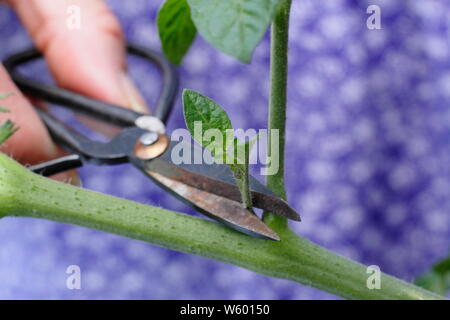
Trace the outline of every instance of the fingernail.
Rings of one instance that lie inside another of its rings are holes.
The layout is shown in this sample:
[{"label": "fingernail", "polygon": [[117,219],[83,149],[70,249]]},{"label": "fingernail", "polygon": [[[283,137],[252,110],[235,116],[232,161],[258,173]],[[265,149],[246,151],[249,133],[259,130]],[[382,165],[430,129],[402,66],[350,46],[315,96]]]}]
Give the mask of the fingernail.
[{"label": "fingernail", "polygon": [[71,171],[69,174],[69,180],[68,182],[72,185],[78,187],[82,187],[82,184],[81,179],[77,171]]},{"label": "fingernail", "polygon": [[56,174],[50,178],[69,184],[70,184],[76,187],[81,187],[81,180],[79,174],[78,176],[78,171],[74,170],[72,170],[65,172]]},{"label": "fingernail", "polygon": [[121,80],[124,94],[126,98],[127,104],[128,107],[137,112],[144,113],[149,113],[149,110],[142,96],[139,92],[136,86],[128,74],[122,72],[121,76]]},{"label": "fingernail", "polygon": [[64,183],[70,184],[77,187],[82,187],[82,183],[79,175],[77,171],[75,170],[70,170],[70,171],[54,175],[50,178],[63,182]]}]

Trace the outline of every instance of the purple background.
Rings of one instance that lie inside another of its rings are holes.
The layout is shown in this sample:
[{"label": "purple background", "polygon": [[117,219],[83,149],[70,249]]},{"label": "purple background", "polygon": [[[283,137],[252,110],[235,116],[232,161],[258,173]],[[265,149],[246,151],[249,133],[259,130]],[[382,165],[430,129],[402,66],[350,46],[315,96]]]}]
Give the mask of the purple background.
[{"label": "purple background", "polygon": [[[409,281],[449,252],[450,158],[449,130],[450,126],[450,5],[447,1],[387,0],[383,1],[309,0],[293,0],[291,24],[288,128],[287,137],[287,186],[290,203],[302,214],[303,222],[291,225],[298,233],[336,252],[366,264],[378,264],[382,270]],[[288,281],[269,278],[237,267],[195,256],[174,252],[145,243],[79,227],[32,219],[4,218],[0,223],[0,298],[74,299],[78,298],[187,299],[279,299],[336,298],[328,294]],[[257,48],[251,65],[244,65],[215,50],[198,37],[180,69],[183,87],[197,90],[217,100],[229,112],[235,128],[265,128],[268,85],[268,37]],[[184,212],[189,211],[186,207],[163,193],[137,171],[128,166],[106,168],[86,167],[80,170],[84,187],[133,200]],[[109,4],[120,19],[129,40],[153,47],[160,48],[154,18],[161,1],[138,0],[128,1],[110,0]],[[29,45],[29,39],[10,10],[0,5],[0,58]],[[156,73],[140,68],[131,60],[133,75],[140,83],[147,99],[152,102],[157,94]],[[382,9],[382,30],[368,30],[366,26],[366,9],[369,4],[379,4]],[[74,263],[82,269],[82,290],[66,290],[66,268]],[[179,98],[170,123],[170,129],[184,126]]]}]

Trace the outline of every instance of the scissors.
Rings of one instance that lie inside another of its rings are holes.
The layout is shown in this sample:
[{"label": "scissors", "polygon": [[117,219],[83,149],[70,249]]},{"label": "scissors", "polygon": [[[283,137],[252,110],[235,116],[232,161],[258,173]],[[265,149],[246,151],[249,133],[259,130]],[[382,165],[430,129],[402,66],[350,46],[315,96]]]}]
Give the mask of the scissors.
[{"label": "scissors", "polygon": [[[256,215],[242,206],[240,193],[231,171],[226,164],[176,164],[172,161],[171,152],[175,144],[165,132],[165,125],[169,117],[178,89],[178,79],[175,69],[161,54],[156,51],[133,44],[127,44],[128,53],[142,58],[159,68],[162,79],[162,89],[153,115],[142,114],[122,107],[100,101],[26,77],[17,70],[19,66],[42,57],[39,51],[33,48],[15,54],[4,60],[4,65],[19,88],[28,95],[73,111],[122,128],[109,142],[94,141],[76,131],[62,122],[49,112],[37,109],[39,115],[46,126],[53,139],[71,154],[57,159],[28,167],[34,172],[47,177],[64,171],[81,167],[85,163],[100,165],[111,165],[125,163],[130,163],[161,187],[198,211],[238,231],[265,239],[280,240],[279,236]],[[253,177],[249,177],[253,206],[293,220],[300,221],[299,215],[288,203],[276,195]]]}]

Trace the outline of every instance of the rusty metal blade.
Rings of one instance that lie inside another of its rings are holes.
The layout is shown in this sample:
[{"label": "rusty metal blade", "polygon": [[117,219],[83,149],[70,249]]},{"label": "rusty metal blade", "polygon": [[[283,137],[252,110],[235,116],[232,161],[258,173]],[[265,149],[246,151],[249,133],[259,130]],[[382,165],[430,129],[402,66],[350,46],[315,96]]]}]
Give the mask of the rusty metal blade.
[{"label": "rusty metal blade", "polygon": [[[172,141],[166,152],[159,158],[147,162],[135,163],[139,167],[143,167],[143,170],[158,173],[170,179],[209,193],[229,199],[238,202],[242,200],[231,169],[227,165],[221,164],[188,164],[182,163],[178,164],[174,164],[172,160],[172,150],[175,144]],[[252,197],[254,207],[269,211],[273,213],[293,220],[300,221],[300,217],[296,211],[285,201],[277,196],[255,178],[250,175],[250,186]],[[203,149],[198,149],[193,152],[203,152]]]},{"label": "rusty metal blade", "polygon": [[279,241],[280,239],[278,235],[266,225],[255,215],[249,211],[244,209],[239,203],[223,197],[218,196],[182,183],[178,181],[168,178],[161,174],[147,170],[144,172],[171,192],[177,195],[200,211],[214,219],[231,227],[241,232],[266,239]]}]

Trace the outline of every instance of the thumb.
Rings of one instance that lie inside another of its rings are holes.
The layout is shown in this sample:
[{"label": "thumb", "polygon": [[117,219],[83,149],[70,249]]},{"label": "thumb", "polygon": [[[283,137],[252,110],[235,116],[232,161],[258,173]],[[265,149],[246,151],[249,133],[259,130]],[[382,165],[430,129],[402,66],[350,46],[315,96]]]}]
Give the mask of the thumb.
[{"label": "thumb", "polygon": [[[122,32],[118,21],[102,1],[83,0],[71,1],[37,0],[22,1],[14,0],[13,4],[25,26],[29,31],[36,45],[44,54],[50,69],[58,85],[70,90],[75,91],[90,97],[145,113],[148,112],[144,100],[127,74],[126,69],[125,48]],[[71,30],[67,27],[67,10],[70,6],[72,1],[78,8],[80,28]]]}]

